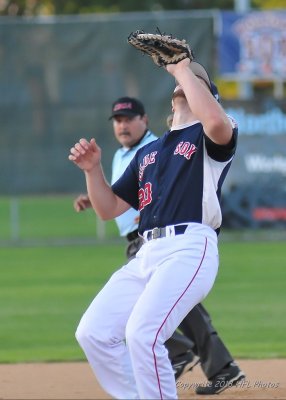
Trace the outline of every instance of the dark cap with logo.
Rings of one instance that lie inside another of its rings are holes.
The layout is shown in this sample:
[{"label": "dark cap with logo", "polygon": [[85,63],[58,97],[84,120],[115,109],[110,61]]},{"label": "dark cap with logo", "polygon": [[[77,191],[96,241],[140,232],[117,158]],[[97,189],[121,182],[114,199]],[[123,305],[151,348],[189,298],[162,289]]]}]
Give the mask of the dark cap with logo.
[{"label": "dark cap with logo", "polygon": [[143,105],[138,99],[130,97],[121,97],[112,104],[112,114],[109,119],[111,119],[115,117],[120,115],[132,117],[139,115],[143,116],[145,114],[145,110]]}]

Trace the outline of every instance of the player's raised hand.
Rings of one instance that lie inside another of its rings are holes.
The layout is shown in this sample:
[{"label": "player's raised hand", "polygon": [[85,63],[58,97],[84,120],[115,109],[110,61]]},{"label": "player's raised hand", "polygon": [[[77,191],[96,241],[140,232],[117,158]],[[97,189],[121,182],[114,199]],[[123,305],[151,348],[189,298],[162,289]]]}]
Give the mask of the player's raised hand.
[{"label": "player's raised hand", "polygon": [[85,138],[81,138],[70,150],[69,160],[73,162],[80,168],[86,172],[88,172],[100,165],[101,157],[101,151],[100,147],[96,143],[94,138],[92,138],[89,143]]},{"label": "player's raised hand", "polygon": [[165,69],[172,75],[173,75],[175,78],[176,74],[180,73],[180,71],[184,69],[189,68],[190,63],[191,63],[190,59],[186,58],[176,64],[172,64],[166,65]]}]

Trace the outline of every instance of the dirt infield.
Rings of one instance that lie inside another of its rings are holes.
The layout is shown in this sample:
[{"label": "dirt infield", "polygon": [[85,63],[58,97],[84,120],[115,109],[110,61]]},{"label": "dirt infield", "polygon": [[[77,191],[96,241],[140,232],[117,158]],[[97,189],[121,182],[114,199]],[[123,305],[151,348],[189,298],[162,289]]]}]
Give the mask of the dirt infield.
[{"label": "dirt infield", "polygon": [[[77,363],[57,363],[0,365],[0,399],[18,400],[23,399],[31,400],[35,399],[42,400],[46,399],[63,400],[69,399],[74,400],[103,399],[111,399],[98,385],[87,363],[83,362]],[[196,366],[192,372],[186,374],[177,384],[180,399],[224,399],[258,399],[262,400],[275,399],[286,399],[286,360],[279,359],[277,360],[239,360],[239,364],[247,376],[245,381],[240,383],[239,386],[231,388],[222,393],[218,396],[199,396],[195,395],[195,387],[198,383],[202,385],[206,383],[204,376],[199,366]]]}]

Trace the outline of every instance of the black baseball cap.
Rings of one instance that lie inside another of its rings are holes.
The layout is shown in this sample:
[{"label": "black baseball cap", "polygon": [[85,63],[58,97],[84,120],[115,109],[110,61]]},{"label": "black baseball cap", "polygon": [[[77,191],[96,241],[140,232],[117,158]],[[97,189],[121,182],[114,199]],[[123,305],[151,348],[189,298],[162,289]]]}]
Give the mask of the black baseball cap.
[{"label": "black baseball cap", "polygon": [[108,118],[110,119],[114,118],[113,117],[122,115],[127,116],[133,117],[137,115],[141,115],[142,117],[145,113],[145,110],[143,104],[138,99],[130,97],[121,97],[112,104],[112,115]]}]

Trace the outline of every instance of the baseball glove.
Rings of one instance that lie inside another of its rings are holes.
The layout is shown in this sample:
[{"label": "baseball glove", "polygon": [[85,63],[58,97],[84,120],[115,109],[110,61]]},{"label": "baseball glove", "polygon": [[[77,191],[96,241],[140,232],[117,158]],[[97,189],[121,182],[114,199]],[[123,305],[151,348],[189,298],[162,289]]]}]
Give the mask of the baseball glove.
[{"label": "baseball glove", "polygon": [[131,33],[128,38],[128,43],[132,45],[139,50],[145,54],[149,55],[153,60],[155,64],[161,67],[170,64],[175,64],[186,58],[188,58],[192,61],[194,57],[192,51],[189,46],[184,39],[181,40],[174,38],[170,35],[163,34],[159,32],[155,34],[147,33],[141,30],[136,31]]}]

